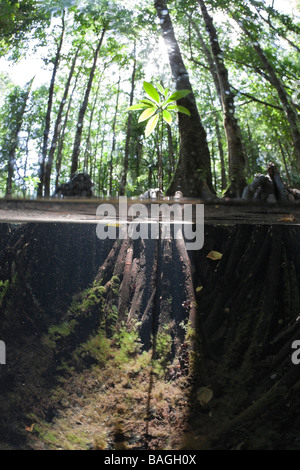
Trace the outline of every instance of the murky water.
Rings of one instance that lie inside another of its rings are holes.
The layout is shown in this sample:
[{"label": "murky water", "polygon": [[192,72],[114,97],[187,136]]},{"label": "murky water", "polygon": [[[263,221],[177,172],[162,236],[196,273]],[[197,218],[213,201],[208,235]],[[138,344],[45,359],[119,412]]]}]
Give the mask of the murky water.
[{"label": "murky water", "polygon": [[218,449],[299,448],[298,433],[299,402],[297,391],[300,378],[297,343],[300,338],[300,294],[300,251],[297,213],[276,213],[276,217],[287,218],[276,224],[215,224],[212,219],[203,223],[203,247],[186,251],[186,237],[174,238],[174,220],[169,236],[162,236],[166,221],[162,221],[155,237],[121,236],[119,212],[114,225],[112,219],[105,219],[105,231],[117,237],[99,237],[98,218],[90,218],[96,204],[82,211],[82,204],[62,211],[62,206],[43,209],[39,205],[21,213],[16,204],[0,225],[0,385],[0,448],[49,449],[160,449]]}]

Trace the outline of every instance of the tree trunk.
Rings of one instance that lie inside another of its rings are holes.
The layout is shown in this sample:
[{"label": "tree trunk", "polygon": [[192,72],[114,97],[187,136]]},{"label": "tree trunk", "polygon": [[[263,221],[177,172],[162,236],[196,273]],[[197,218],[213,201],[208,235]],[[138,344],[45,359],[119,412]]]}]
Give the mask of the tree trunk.
[{"label": "tree trunk", "polygon": [[300,120],[294,107],[290,100],[286,91],[272,64],[269,61],[267,57],[258,42],[254,40],[251,34],[244,25],[241,25],[240,21],[236,20],[241,28],[250,39],[253,47],[260,59],[263,66],[267,73],[267,78],[277,91],[278,95],[283,107],[289,125],[294,147],[294,151],[297,161],[299,172],[300,170]]},{"label": "tree trunk", "polygon": [[221,188],[223,192],[226,189],[227,185],[226,171],[224,155],[223,146],[221,138],[221,134],[219,125],[218,116],[216,116],[215,119],[215,124],[217,139],[218,143],[218,147],[221,165]]},{"label": "tree trunk", "polygon": [[121,77],[119,77],[118,85],[116,102],[112,128],[112,145],[110,158],[109,165],[109,192],[110,198],[112,195],[113,172],[113,163],[116,144],[116,126],[118,111],[119,106],[120,90],[120,85]]},{"label": "tree trunk", "polygon": [[96,69],[98,57],[102,44],[106,30],[103,28],[97,47],[94,54],[92,67],[90,71],[89,78],[85,93],[84,99],[81,106],[79,111],[76,132],[75,136],[72,156],[72,160],[70,176],[72,178],[76,173],[78,169],[78,164],[81,147],[81,138],[83,129],[84,119],[88,103],[94,77]]},{"label": "tree trunk", "polygon": [[172,130],[170,125],[167,125],[168,145],[169,166],[168,171],[168,175],[169,183],[170,185],[171,180],[175,170],[175,166],[174,149],[173,139],[172,134]]},{"label": "tree trunk", "polygon": [[54,93],[54,89],[55,81],[60,59],[60,55],[62,47],[64,37],[65,29],[65,23],[64,19],[65,17],[65,13],[63,10],[62,23],[62,30],[55,58],[53,70],[49,89],[47,110],[45,120],[45,127],[43,139],[42,153],[41,158],[38,176],[40,180],[37,191],[37,197],[43,197],[43,190],[45,182],[45,167],[47,158],[48,148],[48,143],[50,130],[51,120],[51,115]]},{"label": "tree trunk", "polygon": [[219,79],[218,75],[215,61],[211,51],[207,45],[200,31],[198,26],[194,20],[190,17],[189,16],[189,20],[195,31],[202,51],[203,52],[207,62],[209,71],[210,71],[216,90],[218,96],[220,101],[222,107],[221,91]]},{"label": "tree trunk", "polygon": [[[180,150],[179,161],[172,181],[167,191],[167,195],[173,195],[179,189],[183,192],[184,196],[191,197],[212,197],[214,193],[212,182],[210,155],[205,131],[200,118],[193,92],[186,97],[178,101],[178,103],[188,108],[191,114],[190,117],[181,113],[178,114],[178,119],[180,139]],[[169,58],[170,66],[177,90],[186,89],[192,90],[191,84],[189,78],[179,47],[165,0],[156,0],[154,3],[158,17],[161,21],[162,34],[165,42]]]},{"label": "tree trunk", "polygon": [[7,137],[8,149],[8,156],[7,171],[6,190],[5,197],[11,197],[12,193],[12,185],[16,160],[16,151],[18,147],[19,143],[19,134],[22,126],[24,113],[25,111],[32,84],[34,79],[32,79],[27,86],[27,91],[21,92],[21,96],[17,98],[19,98],[20,104],[17,110],[15,115],[12,119],[13,123],[10,123],[12,129],[8,138]]},{"label": "tree trunk", "polygon": [[94,114],[98,100],[98,96],[99,94],[101,81],[99,80],[92,108],[90,115],[89,122],[88,133],[86,141],[85,149],[84,154],[84,159],[83,172],[89,173],[88,172],[88,170],[89,156],[91,152],[90,146],[91,134],[92,126],[94,115]]},{"label": "tree trunk", "polygon": [[291,186],[291,181],[289,172],[286,159],[285,153],[279,137],[277,133],[277,139],[278,143],[281,153],[283,160],[284,165],[287,179],[288,185]]},{"label": "tree trunk", "polygon": [[[132,112],[129,112],[127,120],[127,124],[126,137],[124,153],[124,159],[122,175],[120,183],[120,188],[119,193],[121,196],[125,195],[126,189],[129,160],[129,156],[130,144],[132,128]],[[129,106],[132,106],[134,97],[135,84],[137,63],[136,56],[136,44],[135,42],[133,53],[133,67],[131,79],[131,89],[130,93]]]},{"label": "tree trunk", "polygon": [[77,84],[78,79],[80,74],[80,68],[76,76],[75,81],[69,100],[68,105],[64,119],[62,129],[59,136],[57,149],[56,160],[56,170],[55,189],[57,189],[58,188],[60,176],[61,168],[63,153],[64,139],[67,126],[72,103],[73,97]]},{"label": "tree trunk", "polygon": [[198,0],[202,14],[210,39],[211,49],[217,74],[219,84],[219,88],[224,116],[224,126],[227,140],[228,150],[229,182],[230,186],[226,192],[227,196],[241,197],[243,191],[246,186],[245,173],[245,158],[241,135],[241,131],[235,116],[235,112],[234,97],[230,85],[228,75],[228,71],[224,63],[223,57],[223,53],[219,44],[217,32],[214,26],[213,21],[207,10],[206,6],[203,0]]},{"label": "tree trunk", "polygon": [[45,197],[50,197],[50,183],[52,167],[53,163],[54,155],[57,145],[61,128],[61,123],[63,110],[67,99],[72,78],[74,73],[76,62],[79,52],[79,46],[74,56],[68,78],[66,83],[64,92],[59,108],[56,120],[54,127],[53,136],[45,168],[45,177],[44,175],[45,187],[44,191],[45,193]]},{"label": "tree trunk", "polygon": [[[104,187],[103,183],[101,186],[102,169],[103,157],[104,146],[105,140],[106,130],[104,129],[102,133],[101,146],[99,162],[98,175],[98,187],[99,195],[101,195],[101,191],[103,191]],[[106,108],[104,122],[106,122],[107,110]],[[99,112],[99,119],[98,121],[100,127],[100,116],[102,113],[100,114]]]}]

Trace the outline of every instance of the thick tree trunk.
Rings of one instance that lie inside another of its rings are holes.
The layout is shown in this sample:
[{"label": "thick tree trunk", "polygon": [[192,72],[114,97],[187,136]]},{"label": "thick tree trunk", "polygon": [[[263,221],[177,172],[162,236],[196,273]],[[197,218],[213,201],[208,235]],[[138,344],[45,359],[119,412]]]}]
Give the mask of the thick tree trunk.
[{"label": "thick tree trunk", "polygon": [[43,140],[42,152],[38,175],[40,180],[37,191],[37,197],[42,197],[45,181],[45,167],[47,158],[48,148],[48,143],[50,130],[52,106],[53,102],[55,81],[60,59],[60,55],[62,47],[64,37],[65,29],[65,23],[64,19],[66,14],[63,11],[62,24],[62,31],[57,49],[49,90],[47,110],[45,120],[45,127],[44,131]]},{"label": "thick tree trunk", "polygon": [[[179,112],[178,118],[180,139],[180,150],[179,161],[172,182],[167,191],[167,195],[173,195],[179,189],[183,192],[184,196],[204,197],[205,198],[213,196],[214,192],[212,185],[212,180],[210,159],[210,155],[205,131],[200,118],[193,92],[186,97],[180,100],[179,104],[188,108],[191,114],[190,117]],[[182,57],[165,0],[156,0],[154,3],[158,16],[161,21],[162,34],[166,45],[171,69],[177,90],[186,89],[192,90],[187,70]]]},{"label": "thick tree trunk", "polygon": [[94,54],[92,67],[90,71],[89,78],[86,89],[85,94],[78,116],[76,132],[75,136],[72,156],[72,160],[70,176],[72,178],[76,173],[78,169],[78,163],[81,147],[81,138],[83,129],[84,119],[87,107],[96,69],[98,57],[103,41],[106,30],[103,28],[101,35]]},{"label": "thick tree trunk", "polygon": [[219,85],[218,89],[220,93],[221,100],[224,116],[224,126],[227,140],[228,152],[228,161],[230,186],[226,193],[227,195],[235,197],[240,197],[246,185],[245,174],[245,158],[241,135],[241,131],[235,116],[235,109],[234,98],[229,81],[228,72],[223,59],[223,53],[219,44],[217,31],[214,26],[213,21],[207,10],[206,6],[203,0],[198,0],[202,14],[210,39],[210,43]]}]

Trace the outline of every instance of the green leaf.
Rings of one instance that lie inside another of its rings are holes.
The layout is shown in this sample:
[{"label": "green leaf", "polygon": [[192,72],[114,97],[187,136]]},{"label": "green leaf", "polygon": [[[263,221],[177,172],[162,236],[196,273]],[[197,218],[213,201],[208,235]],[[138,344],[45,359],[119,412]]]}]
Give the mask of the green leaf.
[{"label": "green leaf", "polygon": [[167,109],[170,110],[177,112],[180,112],[185,114],[189,116],[191,116],[191,114],[189,110],[185,107],[180,105],[169,105]]},{"label": "green leaf", "polygon": [[156,111],[157,110],[151,107],[149,108],[148,108],[144,111],[143,112],[140,116],[138,122],[143,122],[150,118]]},{"label": "green leaf", "polygon": [[172,122],[172,117],[169,111],[165,110],[163,112],[163,118],[170,126]]},{"label": "green leaf", "polygon": [[158,105],[160,101],[159,93],[158,92],[152,84],[144,81],[143,85],[146,92],[150,98],[154,100]]},{"label": "green leaf", "polygon": [[182,98],[183,98],[192,92],[190,91],[192,90],[179,90],[175,92],[168,98],[167,102],[177,101]]},{"label": "green leaf", "polygon": [[154,131],[156,126],[158,122],[159,116],[157,113],[156,115],[152,116],[149,120],[145,129],[145,136],[147,137]]},{"label": "green leaf", "polygon": [[150,106],[157,108],[157,105],[152,101],[147,99],[143,99],[139,101],[143,104],[147,104],[145,105]]},{"label": "green leaf", "polygon": [[168,105],[167,108],[169,110],[176,111],[174,112],[179,112],[179,106],[177,105]]},{"label": "green leaf", "polygon": [[157,83],[156,86],[159,91],[165,96],[165,90],[162,86],[161,84]]},{"label": "green leaf", "polygon": [[148,108],[148,106],[146,104],[142,103],[138,104],[137,104],[130,106],[127,110],[127,111],[134,110],[139,110]]}]

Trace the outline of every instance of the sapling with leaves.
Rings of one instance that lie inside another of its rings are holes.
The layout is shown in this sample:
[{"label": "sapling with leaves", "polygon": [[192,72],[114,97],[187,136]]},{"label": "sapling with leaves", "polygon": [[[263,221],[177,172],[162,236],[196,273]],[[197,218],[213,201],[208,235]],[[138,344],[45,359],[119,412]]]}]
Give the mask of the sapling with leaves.
[{"label": "sapling with leaves", "polygon": [[172,113],[183,113],[189,116],[191,115],[189,110],[185,107],[177,104],[177,101],[191,93],[191,90],[185,90],[185,89],[172,92],[168,89],[164,89],[161,84],[156,84],[156,87],[148,82],[144,81],[143,86],[146,93],[147,97],[141,100],[136,104],[129,107],[127,111],[141,110],[143,111],[140,116],[138,122],[146,122],[145,133],[146,138],[150,136],[156,129],[160,140],[159,150],[158,173],[158,177],[159,189],[162,190],[162,151],[163,129],[164,120],[169,125],[171,125],[173,121]]}]

